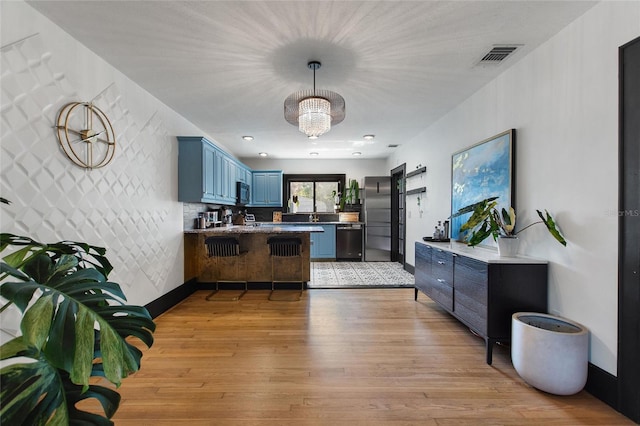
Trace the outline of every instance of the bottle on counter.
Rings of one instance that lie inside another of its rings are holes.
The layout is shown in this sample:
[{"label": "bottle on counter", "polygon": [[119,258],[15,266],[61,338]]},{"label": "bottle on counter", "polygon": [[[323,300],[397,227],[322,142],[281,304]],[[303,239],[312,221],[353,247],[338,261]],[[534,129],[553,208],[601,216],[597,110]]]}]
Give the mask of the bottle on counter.
[{"label": "bottle on counter", "polygon": [[203,213],[200,213],[197,219],[196,220],[196,226],[194,226],[198,229],[205,229],[206,227],[206,219]]}]

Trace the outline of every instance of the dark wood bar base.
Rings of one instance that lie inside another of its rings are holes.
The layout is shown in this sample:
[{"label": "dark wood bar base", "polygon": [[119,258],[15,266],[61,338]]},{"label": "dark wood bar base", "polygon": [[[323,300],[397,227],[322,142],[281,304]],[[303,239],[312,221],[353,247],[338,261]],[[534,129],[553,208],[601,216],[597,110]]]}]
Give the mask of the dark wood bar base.
[{"label": "dark wood bar base", "polygon": [[[233,235],[239,239],[241,255],[236,257],[214,258],[208,256],[205,241],[206,237],[220,234],[213,232],[201,232],[197,233],[184,233],[184,277],[185,281],[194,279],[199,283],[214,283],[219,280],[244,281],[251,283],[267,283],[270,289],[272,278],[272,262],[267,241],[269,237],[282,236],[282,233],[238,233]],[[300,282],[300,276],[307,283],[310,279],[310,236],[309,232],[295,233],[290,232],[285,235],[301,238],[302,242],[302,260],[298,257],[285,258],[279,257],[275,259],[273,265],[276,280],[286,280],[290,278],[292,282]],[[221,282],[219,288],[230,288],[231,283],[226,284]],[[256,285],[248,285],[249,290]]]}]

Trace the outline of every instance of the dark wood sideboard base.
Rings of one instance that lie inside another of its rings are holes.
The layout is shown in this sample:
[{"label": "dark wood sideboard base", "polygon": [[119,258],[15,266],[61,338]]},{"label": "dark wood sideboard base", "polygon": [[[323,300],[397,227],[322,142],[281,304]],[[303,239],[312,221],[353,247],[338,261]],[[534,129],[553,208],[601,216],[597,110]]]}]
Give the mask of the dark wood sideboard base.
[{"label": "dark wood sideboard base", "polygon": [[491,366],[493,346],[498,342],[511,342],[511,317],[514,312],[534,312],[547,313],[547,296],[548,266],[546,262],[523,258],[500,258],[488,251],[477,250],[482,255],[467,256],[460,252],[470,249],[456,249],[456,244],[421,243],[416,241],[415,250],[415,288],[414,299],[417,300],[419,291],[425,294],[486,341],[486,362]]}]

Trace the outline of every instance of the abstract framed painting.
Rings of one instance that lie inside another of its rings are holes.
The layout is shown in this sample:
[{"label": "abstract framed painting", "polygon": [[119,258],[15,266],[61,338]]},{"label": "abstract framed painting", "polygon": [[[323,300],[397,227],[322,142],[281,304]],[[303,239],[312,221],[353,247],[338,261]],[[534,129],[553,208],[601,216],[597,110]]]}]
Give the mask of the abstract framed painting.
[{"label": "abstract framed painting", "polygon": [[[515,174],[514,170],[515,158],[515,129],[511,129],[480,142],[463,150],[457,152],[452,155],[451,182],[451,214],[456,213],[459,209],[487,198],[498,197],[498,209],[511,207],[515,207]],[[451,218],[451,240],[463,241],[466,235],[460,233],[460,228],[468,219],[471,213]]]}]

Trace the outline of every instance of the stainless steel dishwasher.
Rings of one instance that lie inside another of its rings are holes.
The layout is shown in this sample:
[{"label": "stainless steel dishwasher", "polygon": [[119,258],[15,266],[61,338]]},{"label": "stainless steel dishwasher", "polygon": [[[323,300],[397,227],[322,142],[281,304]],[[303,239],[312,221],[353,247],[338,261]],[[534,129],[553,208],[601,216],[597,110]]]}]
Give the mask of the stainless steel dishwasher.
[{"label": "stainless steel dishwasher", "polygon": [[345,224],[336,225],[336,260],[362,260],[362,255],[363,225],[359,224]]}]

